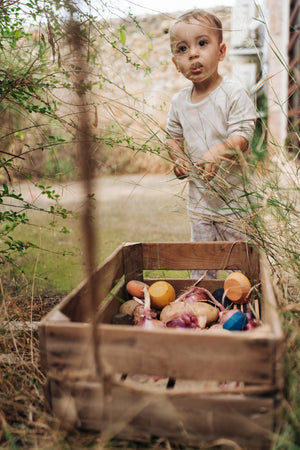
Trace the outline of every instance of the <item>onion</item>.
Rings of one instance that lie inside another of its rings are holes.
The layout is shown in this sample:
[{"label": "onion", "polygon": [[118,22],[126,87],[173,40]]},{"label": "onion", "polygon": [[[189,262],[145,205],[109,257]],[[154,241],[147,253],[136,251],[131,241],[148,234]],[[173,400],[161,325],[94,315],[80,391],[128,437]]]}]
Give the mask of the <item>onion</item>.
[{"label": "onion", "polygon": [[148,317],[144,317],[140,322],[135,325],[138,326],[142,327],[146,329],[165,328],[165,324],[159,320],[157,319],[149,319]]},{"label": "onion", "polygon": [[240,310],[236,309],[232,309],[228,310],[226,309],[220,313],[220,318],[219,323],[222,324],[224,323],[231,317]]},{"label": "onion", "polygon": [[177,302],[191,302],[195,301],[202,302],[211,302],[216,306],[222,311],[225,309],[223,305],[206,289],[202,287],[194,286],[193,287],[182,294],[174,301]]},{"label": "onion", "polygon": [[196,328],[198,327],[198,323],[197,316],[193,314],[188,313],[184,313],[179,317],[175,318],[169,321],[166,325],[169,328],[178,328],[176,327],[183,328]]},{"label": "onion", "polygon": [[250,303],[248,301],[247,305],[247,309],[246,314],[248,321],[247,326],[246,324],[245,330],[250,330],[255,328],[259,325],[257,319],[255,318],[251,309]]},{"label": "onion", "polygon": [[256,319],[252,319],[252,320],[249,321],[249,319],[247,325],[245,326],[245,330],[251,330],[257,327],[258,327],[258,323]]},{"label": "onion", "polygon": [[145,299],[143,304],[136,306],[136,307],[133,312],[134,320],[135,325],[142,326],[147,322],[145,321],[150,321],[154,319],[156,319],[157,315],[150,307],[150,297],[149,292],[147,287],[145,287],[144,290],[144,297]]},{"label": "onion", "polygon": [[190,294],[188,292],[186,296],[185,295],[184,301],[192,302],[197,301],[204,301],[209,300],[209,298],[205,293],[199,292],[195,292]]},{"label": "onion", "polygon": [[143,322],[146,317],[149,319],[156,319],[157,315],[153,310],[145,311],[145,309],[144,305],[137,305],[134,310],[133,312],[134,322],[135,325],[139,325]]}]

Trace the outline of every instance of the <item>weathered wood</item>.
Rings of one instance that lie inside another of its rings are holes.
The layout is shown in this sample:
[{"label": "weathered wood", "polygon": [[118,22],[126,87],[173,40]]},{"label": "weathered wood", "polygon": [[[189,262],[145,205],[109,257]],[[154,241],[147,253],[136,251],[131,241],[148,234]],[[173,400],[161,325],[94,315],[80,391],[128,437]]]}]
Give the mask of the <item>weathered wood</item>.
[{"label": "weathered wood", "polygon": [[260,271],[261,287],[262,299],[261,306],[263,317],[264,322],[272,325],[273,331],[277,338],[283,338],[283,334],[279,317],[277,310],[278,307],[274,292],[271,281],[269,271],[267,264],[266,258],[262,257],[261,260]]},{"label": "weathered wood", "polygon": [[103,432],[103,437],[109,439],[115,437],[149,442],[153,436],[170,439],[170,441],[188,445],[203,445],[219,436],[230,439],[246,448],[264,449],[270,443],[270,431],[273,421],[272,412],[274,404],[273,399],[264,397],[227,394],[212,396],[197,392],[177,392],[170,390],[155,393],[152,391],[124,385],[120,382],[111,386],[110,394],[106,399],[99,383],[57,383],[51,379],[52,402],[58,417],[69,422],[80,428],[98,430]]},{"label": "weathered wood", "polygon": [[[197,280],[192,279],[168,278],[163,278],[164,280],[169,282],[174,288],[177,296],[178,295],[191,288]],[[203,287],[207,289],[211,292],[214,292],[215,290],[224,286],[224,280],[208,280],[203,279],[197,286]],[[145,278],[144,281],[150,285],[159,280],[156,278]]]},{"label": "weathered wood", "polygon": [[[51,375],[55,373],[55,377],[62,379],[73,379],[89,380],[96,376],[93,349],[93,344],[91,332],[91,326],[88,324],[73,323],[61,324],[52,324],[49,322],[40,326],[41,337],[43,340],[41,351],[45,366],[45,359],[46,359],[47,374]],[[46,357],[44,357],[44,353],[46,353]]]},{"label": "weathered wood", "polygon": [[[122,246],[121,246],[113,252],[111,256],[106,259],[101,266],[98,267],[94,275],[98,284],[98,295],[97,304],[99,305],[108,294],[123,275],[123,269]],[[72,321],[84,322],[89,320],[91,315],[90,310],[89,312],[86,296],[86,289],[87,281],[85,280],[67,296],[66,296],[60,306],[60,310],[67,316],[71,317]],[[51,313],[46,318],[46,320],[51,320]]]},{"label": "weathered wood", "polygon": [[250,245],[246,245],[243,249],[243,253],[241,253],[241,265],[240,269],[242,273],[246,275],[251,282],[251,285],[254,286],[260,283],[260,258],[258,250]]},{"label": "weathered wood", "polygon": [[119,312],[119,309],[123,299],[125,296],[125,282],[123,279],[120,283],[118,288],[114,291],[113,295],[108,296],[108,298],[101,304],[97,313],[97,322],[107,323],[111,323],[111,319],[113,315]]},{"label": "weathered wood", "polygon": [[120,326],[110,327],[105,325],[101,327],[102,335],[102,341],[101,354],[104,362],[113,372],[130,373],[137,373],[178,378],[203,380],[208,379],[221,381],[232,380],[242,381],[259,384],[272,383],[274,364],[273,356],[274,350],[273,340],[267,337],[253,338],[245,332],[223,334],[200,332],[189,330],[145,330],[138,328]]},{"label": "weathered wood", "polygon": [[[170,270],[206,269],[229,270],[238,270],[243,267],[246,277],[252,271],[251,267],[252,253],[246,243],[242,242],[213,242],[201,243],[200,247],[198,243],[143,243],[143,266],[145,270],[153,270],[157,269]],[[249,256],[250,251],[251,259]]]},{"label": "weathered wood", "polygon": [[[110,325],[102,325],[99,329],[99,340],[101,344],[101,356],[103,364],[113,373],[140,374],[198,380],[231,381],[229,380],[243,381],[259,385],[268,383],[273,386],[274,356],[275,352],[273,339],[267,336],[252,337],[251,333],[240,332],[234,333],[201,333],[191,330],[175,330],[171,329],[153,330],[145,330],[138,327]],[[44,338],[47,342],[47,365],[53,376],[58,373],[82,378],[94,376],[93,345],[91,339],[89,326],[81,327],[76,324],[72,323],[62,326],[48,324],[45,330]]]},{"label": "weathered wood", "polygon": [[143,281],[143,247],[142,243],[134,243],[132,244],[125,244],[123,248],[124,271],[125,277],[125,283],[132,279]]},{"label": "weathered wood", "polygon": [[206,441],[213,440],[217,436],[234,439],[235,442],[241,438],[245,441],[249,439],[252,444],[261,445],[261,441],[265,441],[269,430],[272,425],[272,418],[269,412],[273,405],[273,401],[269,399],[242,397],[224,394],[217,397],[213,397],[197,393],[179,393],[168,391],[163,394],[154,396],[149,392],[133,388],[127,389],[120,384],[112,387],[110,401],[106,402],[105,407],[104,426],[107,434],[125,437],[131,436],[137,438],[145,436],[149,439],[153,436],[165,437],[175,441],[187,444],[196,444],[200,441]]},{"label": "weathered wood", "polygon": [[284,336],[282,330],[279,316],[277,310],[278,307],[270,277],[267,262],[265,257],[261,257],[261,264],[260,275],[261,279],[262,303],[261,307],[263,314],[264,322],[270,325],[274,334],[274,342],[276,342],[274,350],[274,370],[273,372],[274,382],[282,388],[284,384],[284,366],[283,357],[285,350]]}]

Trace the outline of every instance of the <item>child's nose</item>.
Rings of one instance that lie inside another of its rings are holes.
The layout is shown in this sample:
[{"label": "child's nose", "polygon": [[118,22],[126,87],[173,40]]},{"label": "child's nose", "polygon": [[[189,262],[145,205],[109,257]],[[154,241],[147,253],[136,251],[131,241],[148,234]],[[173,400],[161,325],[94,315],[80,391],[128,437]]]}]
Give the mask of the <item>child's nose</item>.
[{"label": "child's nose", "polygon": [[191,46],[189,50],[189,57],[191,58],[198,57],[200,53],[200,51],[199,46]]}]

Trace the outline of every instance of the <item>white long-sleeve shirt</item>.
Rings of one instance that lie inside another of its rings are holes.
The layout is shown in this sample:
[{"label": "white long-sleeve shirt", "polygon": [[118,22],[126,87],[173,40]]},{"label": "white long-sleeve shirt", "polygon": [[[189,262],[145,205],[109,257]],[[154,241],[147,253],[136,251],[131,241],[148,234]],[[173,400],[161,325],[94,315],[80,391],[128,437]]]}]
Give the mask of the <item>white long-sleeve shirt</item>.
[{"label": "white long-sleeve shirt", "polygon": [[[185,142],[185,151],[191,163],[197,163],[208,150],[214,146],[224,142],[234,135],[243,136],[250,143],[255,128],[256,112],[252,101],[246,90],[232,81],[224,78],[218,87],[198,103],[191,103],[192,86],[183,89],[173,96],[167,124],[167,133],[171,138]],[[238,198],[243,194],[242,188],[243,183],[239,164],[231,162],[222,162],[220,169],[215,177],[209,183],[202,181],[199,175],[191,173],[189,178],[188,211],[190,216],[196,218],[200,215],[211,216],[231,214],[233,208],[239,207]]]}]

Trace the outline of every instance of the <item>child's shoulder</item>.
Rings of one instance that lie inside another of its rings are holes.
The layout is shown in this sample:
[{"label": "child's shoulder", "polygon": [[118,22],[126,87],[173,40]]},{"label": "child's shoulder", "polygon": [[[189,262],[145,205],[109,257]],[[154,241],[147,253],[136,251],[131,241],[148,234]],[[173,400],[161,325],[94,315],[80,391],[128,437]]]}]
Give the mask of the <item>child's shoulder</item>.
[{"label": "child's shoulder", "polygon": [[173,95],[172,102],[182,101],[184,99],[190,99],[192,88],[192,86],[188,86],[183,88]]},{"label": "child's shoulder", "polygon": [[222,82],[221,85],[223,91],[232,96],[238,95],[241,93],[247,93],[247,91],[242,84],[241,85],[238,81],[230,79],[231,78],[224,77]]}]

